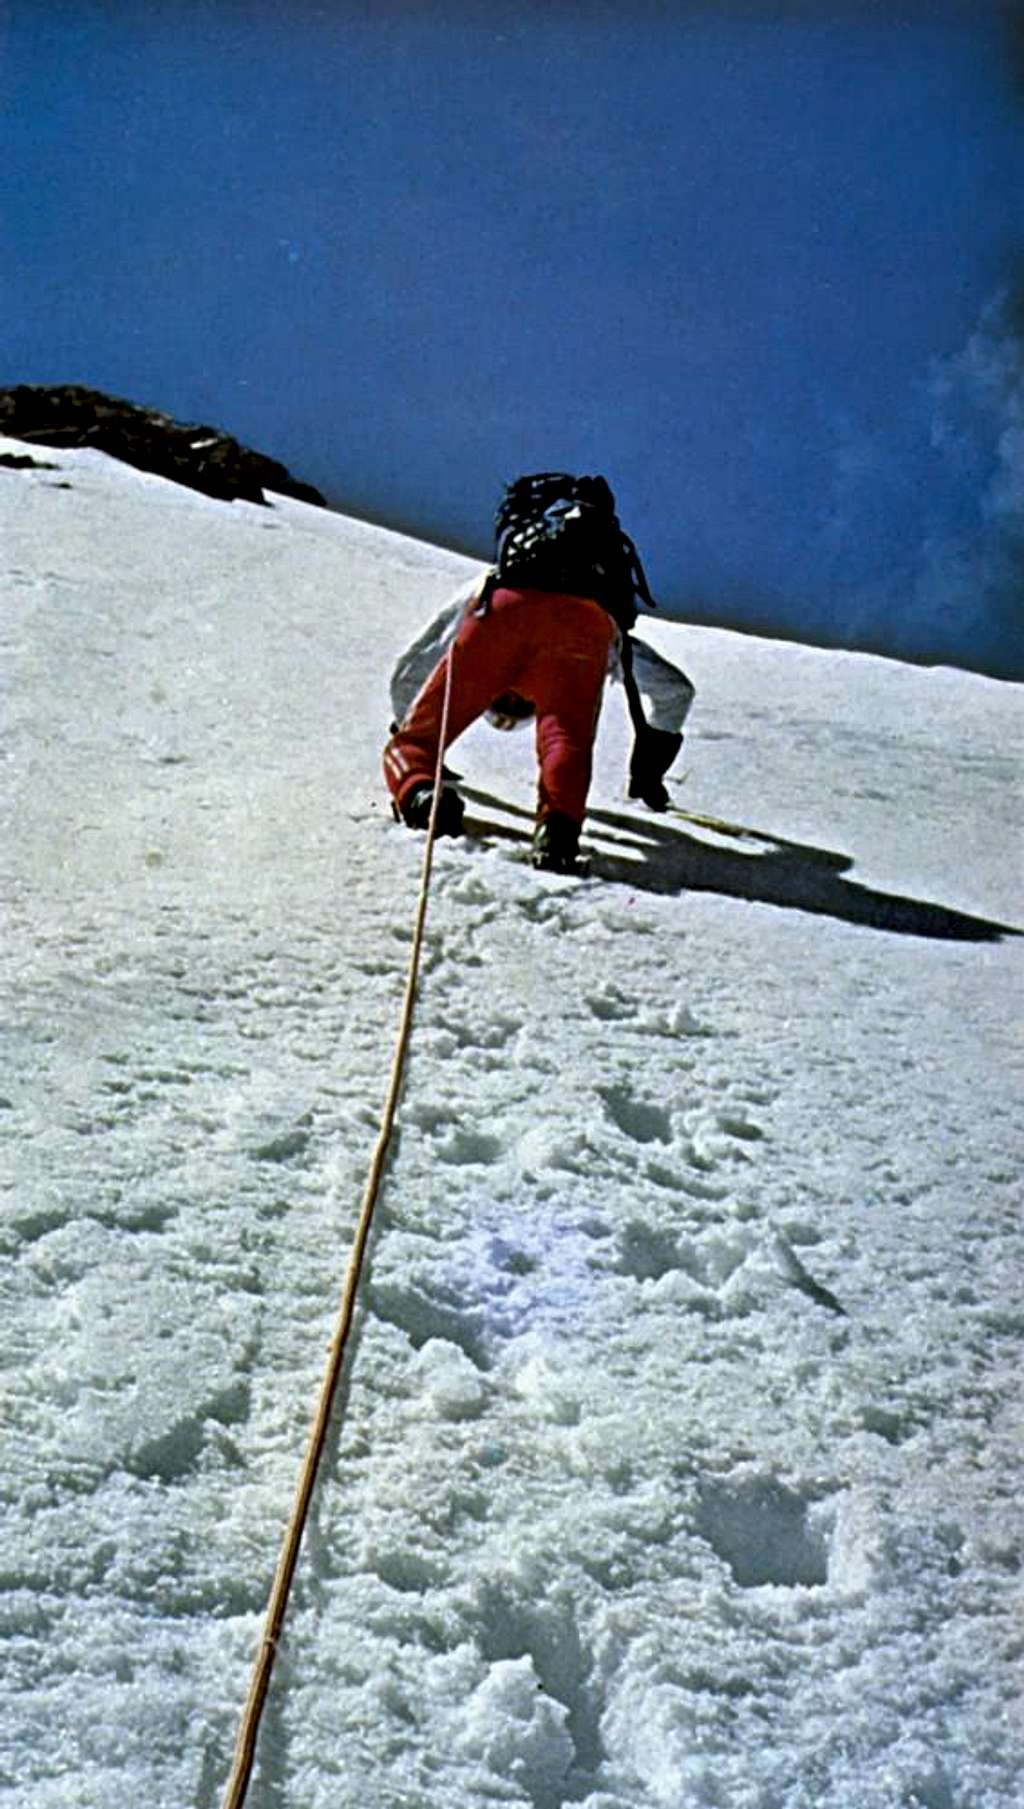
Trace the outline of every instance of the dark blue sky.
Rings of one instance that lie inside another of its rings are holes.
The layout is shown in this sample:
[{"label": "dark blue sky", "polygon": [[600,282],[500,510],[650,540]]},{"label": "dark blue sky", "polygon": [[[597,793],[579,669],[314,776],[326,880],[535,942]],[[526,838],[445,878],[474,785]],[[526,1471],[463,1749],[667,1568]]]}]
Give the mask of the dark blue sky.
[{"label": "dark blue sky", "polygon": [[1024,266],[1024,97],[1019,77],[1020,11],[995,4],[629,4],[494,4],[262,5],[254,1],[0,0],[6,202],[1,383],[79,381],[231,430],[358,512],[486,553],[496,493],[516,471],[561,465],[607,472],[657,593],[675,611],[795,635],[1024,673],[1011,644],[1024,567],[1021,351],[1011,320]]}]

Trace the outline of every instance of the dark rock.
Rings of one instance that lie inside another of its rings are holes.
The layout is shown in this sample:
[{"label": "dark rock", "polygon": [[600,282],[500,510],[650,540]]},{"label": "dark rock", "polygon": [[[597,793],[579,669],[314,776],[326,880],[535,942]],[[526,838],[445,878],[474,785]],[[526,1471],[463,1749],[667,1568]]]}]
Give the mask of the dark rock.
[{"label": "dark rock", "polygon": [[51,463],[38,460],[30,455],[0,454],[0,469],[13,470],[39,469],[52,470],[60,468]]},{"label": "dark rock", "polygon": [[220,499],[266,503],[265,489],[323,507],[326,501],[318,490],[295,479],[284,465],[244,446],[221,430],[210,426],[181,424],[164,414],[78,385],[46,386],[22,385],[0,391],[0,432],[24,441],[54,447],[92,446],[124,462]]}]

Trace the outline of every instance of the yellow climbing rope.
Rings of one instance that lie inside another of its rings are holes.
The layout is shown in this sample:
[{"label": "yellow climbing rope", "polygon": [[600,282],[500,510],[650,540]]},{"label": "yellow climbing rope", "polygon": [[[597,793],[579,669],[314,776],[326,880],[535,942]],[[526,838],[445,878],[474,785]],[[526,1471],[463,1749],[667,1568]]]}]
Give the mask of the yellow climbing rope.
[{"label": "yellow climbing rope", "polygon": [[373,1151],[319,1397],[268,1602],[263,1633],[240,1722],[231,1772],[222,1801],[222,1809],[242,1809],[253,1765],[259,1728],[311,1500],[325,1443],[352,1322],[372,1219],[383,1175],[400,1094],[415,1005],[431,875],[438,807],[442,788],[442,768],[452,683],[453,647],[448,650],[438,752],[413,937],[400,1022],[378,1137]]}]

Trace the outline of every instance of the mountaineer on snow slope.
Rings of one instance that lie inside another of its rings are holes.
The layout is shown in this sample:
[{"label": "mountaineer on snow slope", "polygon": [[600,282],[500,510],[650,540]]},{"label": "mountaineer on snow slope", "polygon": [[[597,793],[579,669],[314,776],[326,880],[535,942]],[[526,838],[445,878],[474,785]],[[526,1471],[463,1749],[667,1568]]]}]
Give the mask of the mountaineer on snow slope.
[{"label": "mountaineer on snow slope", "polygon": [[[612,493],[604,478],[543,473],[520,478],[507,488],[496,515],[495,563],[464,584],[398,661],[391,679],[394,721],[382,764],[397,815],[411,827],[426,827],[430,816],[449,658],[452,687],[444,748],[483,714],[497,728],[512,729],[534,717],[539,775],[533,865],[558,871],[574,871],[590,779],[592,751],[606,675],[622,680],[636,736],[630,761],[629,794],[662,811],[669,804],[663,777],[677,755],[695,689],[684,674],[631,634],[639,600],[655,608],[635,547],[618,525]],[[438,804],[437,833],[457,834],[462,826],[463,800],[446,784]]]}]

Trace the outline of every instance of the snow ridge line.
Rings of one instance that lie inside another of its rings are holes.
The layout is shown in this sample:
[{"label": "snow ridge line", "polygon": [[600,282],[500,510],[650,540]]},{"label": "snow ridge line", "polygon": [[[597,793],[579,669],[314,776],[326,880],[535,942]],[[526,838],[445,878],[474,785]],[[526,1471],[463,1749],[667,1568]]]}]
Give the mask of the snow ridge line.
[{"label": "snow ridge line", "polygon": [[442,784],[442,773],[452,686],[453,647],[448,647],[437,757],[405,991],[388,1086],[377,1139],[373,1150],[317,1406],[268,1601],[263,1634],[241,1716],[232,1767],[222,1802],[222,1809],[242,1809],[247,1794],[261,1722],[302,1539],[325,1446],[353,1319],[373,1217],[381,1186],[401,1092],[417,994]]}]

